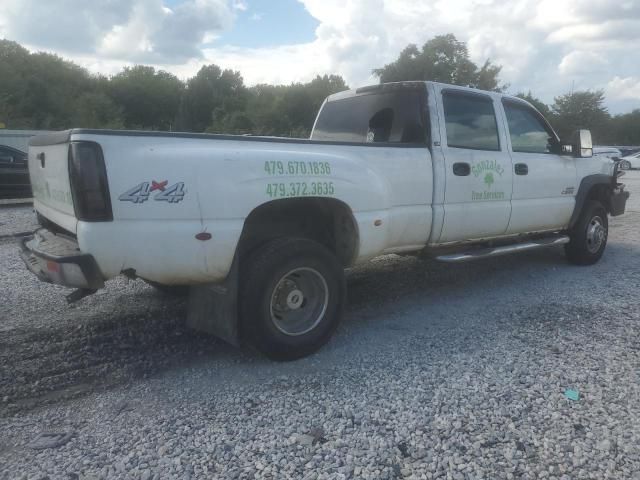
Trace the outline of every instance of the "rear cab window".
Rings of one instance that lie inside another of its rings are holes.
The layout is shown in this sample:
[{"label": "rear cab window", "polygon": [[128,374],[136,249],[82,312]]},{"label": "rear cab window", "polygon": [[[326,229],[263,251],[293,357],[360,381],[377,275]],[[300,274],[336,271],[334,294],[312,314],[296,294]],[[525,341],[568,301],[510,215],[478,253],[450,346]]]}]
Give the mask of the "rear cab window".
[{"label": "rear cab window", "polygon": [[328,101],[327,100],[320,112],[311,136],[311,140],[339,142],[419,144],[426,146],[429,138],[427,114],[426,91],[424,84],[414,84],[399,86],[375,86],[357,90],[357,95]]},{"label": "rear cab window", "polygon": [[447,90],[442,93],[447,143],[448,147],[479,150],[500,151],[499,135],[493,101],[489,96],[461,91]]}]

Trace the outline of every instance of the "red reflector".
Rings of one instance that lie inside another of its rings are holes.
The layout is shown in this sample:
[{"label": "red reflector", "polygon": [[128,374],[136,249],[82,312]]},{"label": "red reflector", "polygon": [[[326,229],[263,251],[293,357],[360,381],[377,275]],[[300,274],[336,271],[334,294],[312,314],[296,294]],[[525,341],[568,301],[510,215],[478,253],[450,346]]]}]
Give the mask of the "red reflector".
[{"label": "red reflector", "polygon": [[47,269],[52,272],[59,272],[60,268],[59,264],[58,264],[55,262],[51,261],[47,261]]},{"label": "red reflector", "polygon": [[195,238],[202,241],[210,240],[212,237],[212,235],[210,233],[206,232],[202,232],[195,235]]}]

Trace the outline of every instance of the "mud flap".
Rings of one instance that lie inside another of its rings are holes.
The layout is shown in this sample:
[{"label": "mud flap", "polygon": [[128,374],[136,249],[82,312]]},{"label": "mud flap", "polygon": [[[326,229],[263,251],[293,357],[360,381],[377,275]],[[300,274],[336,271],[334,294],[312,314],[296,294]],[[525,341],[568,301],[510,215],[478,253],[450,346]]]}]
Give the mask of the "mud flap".
[{"label": "mud flap", "polygon": [[610,216],[617,216],[622,215],[625,211],[626,202],[630,195],[629,191],[624,191],[622,187],[618,186],[611,194],[610,199]]},{"label": "mud flap", "polygon": [[223,283],[197,285],[190,287],[188,303],[187,326],[196,330],[211,334],[235,346],[239,345],[237,300],[238,294],[238,260],[234,258],[229,274]]}]

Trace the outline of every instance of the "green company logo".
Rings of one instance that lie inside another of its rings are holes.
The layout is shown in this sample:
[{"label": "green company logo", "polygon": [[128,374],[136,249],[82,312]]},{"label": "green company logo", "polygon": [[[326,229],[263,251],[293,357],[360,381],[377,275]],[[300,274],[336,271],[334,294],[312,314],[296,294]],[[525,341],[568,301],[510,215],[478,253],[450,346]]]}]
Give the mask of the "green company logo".
[{"label": "green company logo", "polygon": [[484,183],[488,186],[486,187],[490,189],[492,184],[494,183],[494,178],[492,173],[490,172],[486,174],[484,178]]},{"label": "green company logo", "polygon": [[496,175],[501,178],[504,172],[504,167],[495,160],[484,160],[475,164],[470,168],[475,178],[478,178],[482,175],[485,190],[480,192],[472,191],[472,200],[476,201],[483,200],[500,200],[504,199],[504,192],[497,192],[491,191],[493,185],[496,181]]}]

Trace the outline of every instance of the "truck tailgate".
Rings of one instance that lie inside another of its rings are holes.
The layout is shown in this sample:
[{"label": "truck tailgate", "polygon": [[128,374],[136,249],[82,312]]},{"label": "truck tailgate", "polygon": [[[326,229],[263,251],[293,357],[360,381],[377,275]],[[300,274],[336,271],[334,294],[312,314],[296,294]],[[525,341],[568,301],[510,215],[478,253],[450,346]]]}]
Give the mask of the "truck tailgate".
[{"label": "truck tailgate", "polygon": [[72,233],[76,234],[76,219],[71,191],[68,166],[69,146],[68,142],[47,145],[41,145],[41,141],[36,136],[29,147],[28,164],[34,199],[34,206],[37,212],[49,220]]}]

